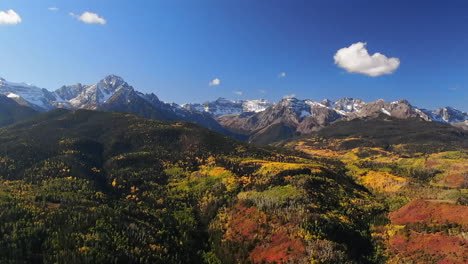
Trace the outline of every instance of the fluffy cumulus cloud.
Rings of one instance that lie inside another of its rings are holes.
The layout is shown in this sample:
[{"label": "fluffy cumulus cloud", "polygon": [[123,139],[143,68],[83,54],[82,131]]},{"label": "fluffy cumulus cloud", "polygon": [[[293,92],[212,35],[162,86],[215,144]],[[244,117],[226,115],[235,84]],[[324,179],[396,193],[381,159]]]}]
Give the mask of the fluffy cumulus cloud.
[{"label": "fluffy cumulus cloud", "polygon": [[400,60],[397,58],[389,58],[384,55],[380,53],[375,53],[372,55],[369,54],[366,48],[366,43],[362,42],[358,42],[351,45],[351,46],[343,48],[337,51],[334,57],[335,63],[340,67],[345,69],[349,72],[355,73],[359,73],[374,77],[386,74],[391,74],[398,68],[400,64]]},{"label": "fluffy cumulus cloud", "polygon": [[281,72],[278,76],[281,78],[286,77],[287,74],[285,72]]},{"label": "fluffy cumulus cloud", "polygon": [[106,24],[107,21],[102,17],[95,13],[89,12],[87,11],[79,15],[72,13],[70,13],[70,15],[85,23],[90,24],[102,24],[100,25]]},{"label": "fluffy cumulus cloud", "polygon": [[212,79],[209,83],[210,86],[216,86],[221,84],[221,80],[219,78],[216,78]]},{"label": "fluffy cumulus cloud", "polygon": [[11,10],[4,11],[0,11],[0,24],[9,25],[17,24],[21,23],[22,19],[21,18],[14,10],[10,9]]},{"label": "fluffy cumulus cloud", "polygon": [[243,92],[241,91],[233,91],[233,93],[240,96],[241,95],[243,95]]}]

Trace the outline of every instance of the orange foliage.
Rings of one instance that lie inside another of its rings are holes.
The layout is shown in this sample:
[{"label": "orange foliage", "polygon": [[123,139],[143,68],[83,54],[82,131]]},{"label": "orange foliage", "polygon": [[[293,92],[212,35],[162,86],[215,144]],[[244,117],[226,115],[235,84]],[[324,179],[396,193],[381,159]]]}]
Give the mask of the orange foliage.
[{"label": "orange foliage", "polygon": [[451,173],[447,175],[444,179],[445,182],[447,186],[454,187],[460,187],[464,185],[466,181],[465,178],[465,177],[461,172],[459,173]]}]

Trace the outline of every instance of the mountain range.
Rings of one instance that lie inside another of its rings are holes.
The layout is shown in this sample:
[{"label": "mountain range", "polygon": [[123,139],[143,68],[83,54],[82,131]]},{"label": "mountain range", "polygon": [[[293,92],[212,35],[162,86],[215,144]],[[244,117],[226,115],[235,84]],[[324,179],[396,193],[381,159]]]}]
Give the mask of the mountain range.
[{"label": "mountain range", "polygon": [[171,104],[160,101],[157,96],[153,94],[144,94],[136,90],[120,77],[115,75],[109,75],[97,83],[90,85],[84,85],[80,83],[73,85],[63,86],[53,92],[36,86],[24,83],[11,83],[0,77],[0,93],[15,101],[20,105],[29,107],[37,111],[42,112],[48,111],[57,108],[63,108],[71,110],[82,109],[108,111],[125,112],[135,114],[146,118],[150,118],[165,121],[189,121],[227,135],[236,136],[218,124],[209,114],[193,111],[189,111],[176,104]]},{"label": "mountain range", "polygon": [[[468,132],[456,127],[468,124],[466,114],[449,107],[431,111],[414,107],[407,100],[366,102],[350,98],[317,102],[288,97],[275,104],[264,100],[230,101],[222,98],[210,103],[180,105],[161,102],[156,95],[140,93],[118,76],[108,76],[96,84],[64,86],[53,92],[26,84],[16,84],[2,80],[0,89],[0,220],[0,263],[254,263],[422,263],[466,263],[467,206]],[[255,145],[216,133],[213,129],[235,136],[244,135]]]},{"label": "mountain range", "polygon": [[387,102],[381,99],[367,103],[360,99],[344,98],[333,101],[327,99],[322,101],[302,100],[292,97],[286,97],[277,103],[271,102],[263,99],[230,101],[224,98],[220,98],[214,101],[202,103],[192,103],[181,105],[163,102],[154,94],[145,94],[138,91],[117,75],[109,75],[97,83],[90,85],[81,84],[65,85],[54,91],[49,90],[24,83],[12,83],[0,77],[0,93],[22,106],[30,108],[35,111],[44,112],[55,108],[80,109],[125,112],[135,114],[143,117],[167,121],[189,121],[224,134],[240,138],[249,138],[251,142],[264,143],[269,143],[287,138],[296,135],[307,134],[321,129],[337,121],[347,121],[355,119],[372,119],[381,116],[387,116],[402,119],[416,118],[427,121],[447,123],[464,129],[468,127],[468,114],[451,107],[446,107],[435,110],[429,110],[413,106],[406,100]]}]

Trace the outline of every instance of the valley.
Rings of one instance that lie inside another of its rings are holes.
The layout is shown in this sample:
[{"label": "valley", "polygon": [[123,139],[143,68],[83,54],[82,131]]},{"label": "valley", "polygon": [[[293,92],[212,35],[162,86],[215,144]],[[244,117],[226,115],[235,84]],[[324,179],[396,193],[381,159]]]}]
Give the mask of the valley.
[{"label": "valley", "polygon": [[[448,124],[390,118],[338,122],[315,133],[263,146],[249,144],[187,122],[171,122],[146,119],[131,114],[88,110],[57,109],[45,113],[35,114],[32,118],[0,129],[0,222],[0,263],[92,262],[165,263],[340,263],[420,263],[465,263],[467,244],[467,133]],[[389,127],[399,128],[397,133],[380,134]],[[404,134],[404,141],[398,133]]]}]

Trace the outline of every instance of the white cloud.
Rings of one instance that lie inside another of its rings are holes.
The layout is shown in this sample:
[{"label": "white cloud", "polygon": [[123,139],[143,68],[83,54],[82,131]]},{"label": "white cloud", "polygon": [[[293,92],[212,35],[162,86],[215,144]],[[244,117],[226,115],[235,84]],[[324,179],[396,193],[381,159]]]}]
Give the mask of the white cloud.
[{"label": "white cloud", "polygon": [[11,24],[9,25],[21,23],[22,21],[21,17],[13,10],[11,9],[7,11],[0,11],[0,25],[3,24]]},{"label": "white cloud", "polygon": [[286,77],[287,74],[285,72],[281,72],[278,76],[281,78]]},{"label": "white cloud", "polygon": [[209,82],[210,87],[211,86],[216,86],[221,84],[221,80],[218,78],[216,78],[212,80]]},{"label": "white cloud", "polygon": [[49,7],[48,10],[53,11],[57,11],[60,9],[57,7]]},{"label": "white cloud", "polygon": [[263,89],[259,89],[258,92],[260,92],[262,94],[266,94],[267,92],[267,91]]},{"label": "white cloud", "polygon": [[361,42],[357,42],[348,47],[343,48],[337,51],[334,57],[335,63],[340,67],[345,69],[349,72],[355,73],[359,73],[374,77],[386,74],[392,73],[398,68],[400,64],[400,60],[397,58],[389,58],[384,55],[380,53],[375,53],[372,55],[370,55],[365,47],[367,43]]},{"label": "white cloud", "polygon": [[233,91],[233,93],[240,96],[241,95],[243,95],[243,92],[241,91]]},{"label": "white cloud", "polygon": [[98,14],[86,11],[80,15],[74,14],[75,13],[70,13],[70,15],[85,23],[90,24],[106,24],[107,21],[102,17],[101,18]]}]

